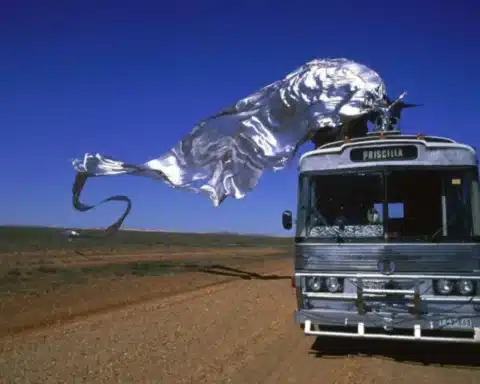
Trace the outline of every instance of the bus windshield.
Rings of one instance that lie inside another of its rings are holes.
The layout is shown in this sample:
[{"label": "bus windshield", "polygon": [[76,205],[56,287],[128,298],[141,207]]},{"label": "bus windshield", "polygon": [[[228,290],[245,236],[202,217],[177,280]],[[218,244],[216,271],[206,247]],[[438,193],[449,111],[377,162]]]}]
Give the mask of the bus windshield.
[{"label": "bus windshield", "polygon": [[470,191],[473,178],[472,172],[404,169],[379,172],[318,175],[305,175],[300,178],[301,188],[299,207],[299,219],[297,223],[297,236],[315,238],[370,241],[375,239],[393,241],[459,241],[472,239],[472,223]]}]

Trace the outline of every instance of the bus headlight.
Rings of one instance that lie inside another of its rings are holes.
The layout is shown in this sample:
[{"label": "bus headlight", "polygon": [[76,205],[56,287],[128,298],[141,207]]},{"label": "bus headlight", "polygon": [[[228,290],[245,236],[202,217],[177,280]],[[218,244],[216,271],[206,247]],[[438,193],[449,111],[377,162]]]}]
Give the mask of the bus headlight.
[{"label": "bus headlight", "polygon": [[460,294],[465,296],[472,295],[474,290],[474,283],[470,280],[459,280],[457,283],[457,287]]},{"label": "bus headlight", "polygon": [[342,288],[343,286],[340,280],[336,277],[328,277],[326,280],[326,285],[327,289],[330,293],[334,293],[339,292]]},{"label": "bus headlight", "polygon": [[452,281],[450,280],[445,279],[441,279],[436,281],[436,289],[439,294],[446,295],[450,294],[453,290],[454,285]]},{"label": "bus headlight", "polygon": [[307,280],[307,285],[309,289],[310,290],[314,292],[318,292],[321,290],[322,286],[322,281],[320,277],[312,276],[314,277],[308,277]]}]

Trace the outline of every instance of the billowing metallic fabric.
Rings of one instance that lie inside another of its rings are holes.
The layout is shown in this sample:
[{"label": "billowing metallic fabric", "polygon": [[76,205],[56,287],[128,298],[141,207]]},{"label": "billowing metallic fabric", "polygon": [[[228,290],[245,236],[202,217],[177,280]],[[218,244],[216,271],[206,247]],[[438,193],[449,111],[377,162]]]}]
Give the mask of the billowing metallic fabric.
[{"label": "billowing metallic fabric", "polygon": [[[83,159],[74,160],[73,164],[75,171],[92,176],[105,176],[128,174],[161,179],[171,186],[187,190],[206,193],[214,205],[218,206],[228,195],[239,199],[255,187],[264,170],[280,170],[285,167],[300,146],[318,132],[324,132],[326,137],[336,138],[341,133],[341,129],[354,119],[363,116],[382,103],[386,94],[385,85],[377,73],[364,65],[345,59],[321,59],[308,62],[283,78],[240,100],[236,103],[199,123],[170,151],[141,165],[134,165],[98,154],[86,154]],[[134,145],[141,145],[141,134]]]}]

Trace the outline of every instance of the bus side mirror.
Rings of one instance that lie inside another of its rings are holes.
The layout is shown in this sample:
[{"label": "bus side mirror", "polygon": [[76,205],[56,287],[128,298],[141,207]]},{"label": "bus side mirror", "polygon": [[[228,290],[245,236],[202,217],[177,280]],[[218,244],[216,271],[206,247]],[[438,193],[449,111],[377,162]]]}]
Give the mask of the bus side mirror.
[{"label": "bus side mirror", "polygon": [[289,230],[292,228],[292,223],[293,221],[292,216],[292,212],[288,210],[287,210],[282,213],[282,224],[284,229]]}]

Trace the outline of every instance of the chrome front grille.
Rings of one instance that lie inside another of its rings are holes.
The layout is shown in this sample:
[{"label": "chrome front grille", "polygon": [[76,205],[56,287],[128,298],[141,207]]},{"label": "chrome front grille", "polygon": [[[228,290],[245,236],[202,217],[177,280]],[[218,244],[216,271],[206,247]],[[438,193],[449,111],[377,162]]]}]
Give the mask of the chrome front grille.
[{"label": "chrome front grille", "polygon": [[480,247],[476,244],[400,244],[396,243],[384,244],[316,244],[298,243],[296,247],[295,266],[296,270],[344,271],[353,272],[377,272],[379,260],[388,260],[394,262],[395,272],[400,273],[426,272],[431,273],[465,273],[480,272]]}]

